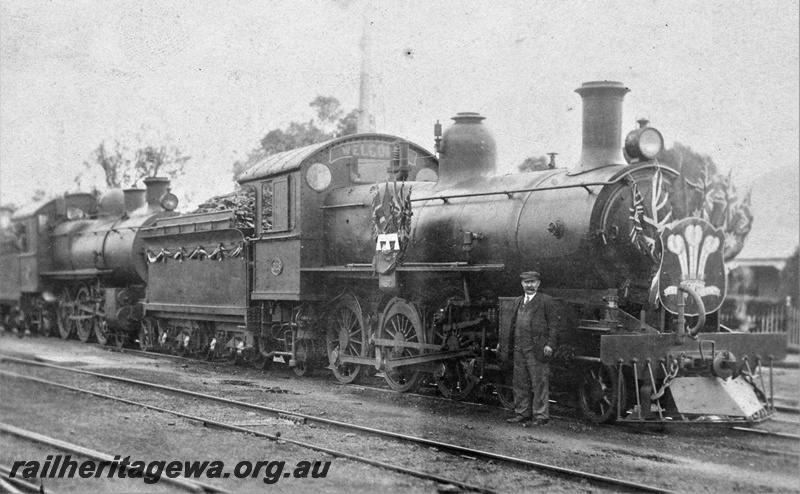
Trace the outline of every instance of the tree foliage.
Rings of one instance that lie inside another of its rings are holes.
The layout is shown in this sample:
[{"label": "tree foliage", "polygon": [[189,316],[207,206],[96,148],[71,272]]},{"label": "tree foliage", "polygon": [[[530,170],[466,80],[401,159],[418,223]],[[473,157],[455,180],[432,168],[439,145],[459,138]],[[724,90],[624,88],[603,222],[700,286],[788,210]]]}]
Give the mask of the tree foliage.
[{"label": "tree foliage", "polygon": [[719,174],[717,165],[711,157],[694,151],[690,147],[679,142],[675,142],[672,148],[668,149],[664,149],[658,154],[656,158],[660,163],[671,167],[684,173],[687,180],[695,184],[707,181]]},{"label": "tree foliage", "polygon": [[314,144],[335,138],[356,133],[357,109],[345,114],[338,99],[331,96],[318,96],[308,105],[315,110],[316,116],[307,122],[292,121],[283,129],[272,129],[260,141],[260,146],[248,153],[247,160],[235,162],[233,166],[234,179],[238,179],[245,170],[266,156]]},{"label": "tree foliage", "polygon": [[74,179],[80,187],[90,180],[95,171],[101,170],[105,188],[110,189],[134,186],[141,179],[154,176],[165,176],[173,180],[184,174],[185,165],[192,157],[187,155],[176,145],[169,143],[153,143],[159,139],[149,138],[143,138],[142,134],[148,129],[143,128],[139,135],[135,139],[135,144],[129,145],[116,138],[109,144],[104,140],[92,151],[90,159],[84,162],[84,170]]},{"label": "tree foliage", "polygon": [[726,261],[733,259],[742,249],[747,236],[751,230],[753,218],[750,206],[750,193],[740,194],[732,180],[730,174],[723,174],[711,157],[695,152],[688,146],[676,142],[672,148],[662,151],[657,157],[659,163],[667,165],[679,171],[677,182],[670,197],[670,202],[675,217],[695,216],[704,218],[714,226],[722,228],[726,237],[724,253]]},{"label": "tree foliage", "polygon": [[527,158],[517,167],[520,172],[527,172],[547,170],[549,169],[549,161],[546,155],[536,157],[532,156]]}]

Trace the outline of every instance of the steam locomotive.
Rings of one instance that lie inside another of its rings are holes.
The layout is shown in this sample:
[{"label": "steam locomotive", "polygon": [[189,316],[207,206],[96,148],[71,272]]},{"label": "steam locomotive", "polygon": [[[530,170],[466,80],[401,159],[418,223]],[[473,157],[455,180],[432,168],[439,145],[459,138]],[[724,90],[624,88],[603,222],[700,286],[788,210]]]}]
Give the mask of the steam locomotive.
[{"label": "steam locomotive", "polygon": [[695,193],[679,173],[654,159],[664,145],[660,132],[644,123],[622,139],[622,101],[628,90],[621,82],[587,82],[575,91],[583,98],[583,149],[577,166],[567,169],[551,164],[547,170],[511,175],[497,174],[495,141],[479,113],[459,113],[444,134],[436,123],[435,155],[402,138],[381,134],[352,135],[269,156],[245,171],[238,183],[254,195],[253,224],[240,224],[234,210],[179,215],[165,179],[149,178],[145,190],[112,191],[97,201],[89,194],[72,194],[16,212],[11,220],[17,233],[3,238],[2,300],[6,318],[49,334],[56,326],[61,336],[139,344],[142,349],[169,351],[247,363],[264,369],[283,361],[302,377],[317,367],[328,368],[340,383],[351,383],[363,373],[381,372],[390,388],[404,393],[425,382],[435,385],[444,396],[460,400],[478,391],[495,395],[508,407],[512,402],[507,352],[514,297],[521,292],[517,274],[532,268],[541,272],[543,290],[559,302],[559,342],[554,356],[551,384],[558,401],[578,407],[592,422],[755,422],[767,419],[774,409],[757,376],[786,354],[782,335],[734,333],[720,325],[717,313],[725,296],[725,232],[700,214],[678,207],[679,199]]}]

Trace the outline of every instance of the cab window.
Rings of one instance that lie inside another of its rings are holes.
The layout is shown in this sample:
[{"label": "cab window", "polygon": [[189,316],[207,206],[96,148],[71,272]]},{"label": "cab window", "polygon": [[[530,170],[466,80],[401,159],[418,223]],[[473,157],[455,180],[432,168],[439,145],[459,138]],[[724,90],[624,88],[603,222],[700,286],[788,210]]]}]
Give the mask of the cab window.
[{"label": "cab window", "polygon": [[407,142],[399,142],[391,146],[388,156],[382,157],[372,157],[354,156],[349,159],[350,180],[355,183],[376,183],[395,180],[400,181],[410,180],[429,181],[436,181],[438,177],[429,159],[410,148]]},{"label": "cab window", "polygon": [[388,170],[391,161],[387,159],[357,158],[351,158],[349,166],[350,170],[350,178],[355,183],[374,183],[386,181],[389,177]]},{"label": "cab window", "polygon": [[267,181],[262,184],[261,193],[261,203],[260,207],[261,215],[261,220],[260,224],[262,232],[275,232],[286,231],[290,229],[291,200],[290,187],[290,176],[283,176]]},{"label": "cab window", "polygon": [[265,232],[272,230],[272,214],[273,192],[272,181],[267,181],[262,184],[261,195],[261,205],[260,209],[261,213],[261,230]]},{"label": "cab window", "polygon": [[15,232],[17,240],[17,244],[21,252],[28,252],[32,249],[32,245],[30,241],[28,225],[24,222],[16,223]]}]

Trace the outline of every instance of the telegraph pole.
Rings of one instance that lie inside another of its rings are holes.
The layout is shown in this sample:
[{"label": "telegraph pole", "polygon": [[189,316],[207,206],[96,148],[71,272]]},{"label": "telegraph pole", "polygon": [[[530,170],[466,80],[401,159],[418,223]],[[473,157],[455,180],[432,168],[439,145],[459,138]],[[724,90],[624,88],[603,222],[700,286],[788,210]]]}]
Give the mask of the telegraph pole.
[{"label": "telegraph pole", "polygon": [[361,133],[370,132],[376,132],[376,126],[374,110],[374,90],[372,76],[373,69],[372,62],[372,48],[373,44],[372,33],[372,22],[374,10],[371,0],[366,0],[364,12],[364,18],[362,34],[360,42],[361,63],[358,116],[357,125],[357,132]]}]

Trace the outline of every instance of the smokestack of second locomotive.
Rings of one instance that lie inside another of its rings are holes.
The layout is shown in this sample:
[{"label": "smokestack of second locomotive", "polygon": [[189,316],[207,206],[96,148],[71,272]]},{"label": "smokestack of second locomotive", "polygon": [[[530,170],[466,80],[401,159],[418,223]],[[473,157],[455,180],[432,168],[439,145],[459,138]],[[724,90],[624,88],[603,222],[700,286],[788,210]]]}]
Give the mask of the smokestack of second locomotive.
[{"label": "smokestack of second locomotive", "polygon": [[124,199],[125,211],[129,213],[136,210],[145,205],[146,202],[145,197],[146,192],[144,189],[132,188],[122,190],[124,194]]},{"label": "smokestack of second locomotive", "polygon": [[161,200],[167,192],[167,190],[170,184],[170,180],[165,177],[149,177],[144,179],[146,190],[146,201],[149,208],[161,208]]},{"label": "smokestack of second locomotive", "polygon": [[620,82],[606,81],[596,81],[582,84],[576,91],[583,98],[583,142],[582,151],[578,166],[581,172],[608,165],[626,164],[622,149],[622,131],[621,127],[622,111],[622,103],[624,96],[630,90]]}]

